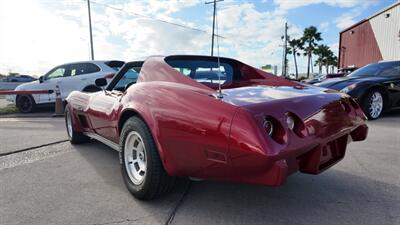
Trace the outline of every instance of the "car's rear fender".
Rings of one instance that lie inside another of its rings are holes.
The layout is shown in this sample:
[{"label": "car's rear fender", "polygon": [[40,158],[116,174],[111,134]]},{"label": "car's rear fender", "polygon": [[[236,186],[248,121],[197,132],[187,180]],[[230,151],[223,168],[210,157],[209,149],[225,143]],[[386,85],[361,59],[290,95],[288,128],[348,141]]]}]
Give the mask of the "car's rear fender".
[{"label": "car's rear fender", "polygon": [[[178,176],[211,177],[224,176],[231,168],[228,142],[231,122],[237,107],[226,103],[208,95],[208,93],[202,93],[201,90],[183,85],[166,82],[147,82],[145,83],[139,83],[130,87],[127,95],[123,97],[122,102],[123,107],[119,121],[119,129],[122,129],[123,123],[130,116],[139,116],[148,126],[152,134],[165,169],[171,175]],[[207,170],[211,167],[216,168],[212,170]]]}]

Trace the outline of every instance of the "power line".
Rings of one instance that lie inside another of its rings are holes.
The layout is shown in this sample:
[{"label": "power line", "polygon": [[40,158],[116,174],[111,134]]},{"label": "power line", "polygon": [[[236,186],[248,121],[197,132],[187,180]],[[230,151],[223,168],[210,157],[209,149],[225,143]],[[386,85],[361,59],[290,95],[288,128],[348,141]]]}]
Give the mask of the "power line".
[{"label": "power line", "polygon": [[[128,11],[124,9],[118,8],[105,3],[101,3],[96,1],[90,0],[90,3],[108,8],[118,11],[124,12],[125,13],[129,15],[133,15],[144,18],[156,21],[174,26],[180,27],[182,28],[191,30],[208,34],[211,34],[213,38],[218,37],[227,40],[228,42],[232,42],[232,44],[236,45],[240,43],[240,45],[248,45],[247,41],[240,40],[234,37],[230,37],[228,38],[214,33],[214,28],[212,33],[209,32],[205,30],[190,26],[187,25],[169,21],[161,19],[138,13],[132,11]],[[224,0],[216,0],[216,2],[222,1]],[[209,3],[213,3],[214,0],[211,2]],[[82,1],[86,1],[88,0],[84,0]],[[249,48],[252,46],[248,46]],[[239,41],[239,43],[236,42]]]},{"label": "power line", "polygon": [[[178,23],[156,18],[138,13],[126,10],[112,6],[111,6],[107,4],[94,1],[91,1],[91,4],[92,3],[103,6],[104,7],[119,11],[129,14],[131,14],[140,17],[145,18],[156,21],[171,25],[180,27],[186,29],[188,29],[200,32],[209,34],[209,32],[205,30],[204,30],[194,27]],[[226,37],[220,36],[218,37],[225,39],[226,39]]]}]

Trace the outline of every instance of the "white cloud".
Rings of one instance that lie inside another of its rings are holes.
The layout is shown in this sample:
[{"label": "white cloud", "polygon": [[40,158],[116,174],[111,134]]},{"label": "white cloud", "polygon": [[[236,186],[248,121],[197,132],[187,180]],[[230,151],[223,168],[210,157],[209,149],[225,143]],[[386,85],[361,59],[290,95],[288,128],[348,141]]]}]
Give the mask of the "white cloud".
[{"label": "white cloud", "polygon": [[44,9],[41,5],[36,2],[30,1],[0,1],[0,40],[0,72],[16,71],[26,73],[31,73],[35,74],[48,70],[50,66],[62,63],[66,61],[87,59],[87,51],[80,50],[86,48],[86,43],[83,38],[82,34],[86,34],[87,30],[75,25],[75,23],[58,17],[52,13]]},{"label": "white cloud", "polygon": [[[0,1],[0,40],[0,73],[16,72],[40,75],[59,64],[74,61],[89,60],[89,40],[87,9],[86,1],[79,2],[65,1],[60,2],[52,1]],[[198,42],[204,35],[193,32],[189,32],[178,27],[139,18],[135,16],[128,16],[122,12],[101,6],[92,2],[92,18],[94,42],[95,59],[129,59],[150,54],[167,54],[171,52],[186,51],[191,47],[202,49]],[[124,4],[115,5],[115,7],[149,16],[156,16],[172,22],[168,15],[186,7],[190,7],[200,2],[199,0],[190,0],[180,1],[176,0],[168,1],[148,0],[150,1],[130,1]],[[123,41],[113,41],[113,39],[120,39]],[[194,24],[179,21],[188,25]]]},{"label": "white cloud", "polygon": [[332,51],[333,51],[334,55],[338,56],[339,46],[339,42],[335,42],[337,43],[330,44],[329,46]]},{"label": "white cloud", "polygon": [[343,14],[335,20],[336,25],[338,28],[343,30],[344,29],[351,26],[352,25],[356,23],[355,17],[358,16],[351,13],[346,13],[344,14]]},{"label": "white cloud", "polygon": [[349,11],[345,13],[344,13],[337,18],[334,21],[337,27],[342,30],[349,27],[353,25],[360,20],[355,19],[360,16],[363,11],[370,6],[374,4],[378,1],[374,0],[370,0],[368,1],[364,1]]},{"label": "white cloud", "polygon": [[[268,64],[280,65],[281,63],[282,46],[281,36],[284,32],[284,25],[286,21],[285,17],[281,15],[275,15],[271,12],[262,12],[256,9],[255,5],[250,3],[242,3],[223,9],[219,13],[220,23],[220,27],[222,27],[221,35],[229,38],[221,40],[222,45],[231,51],[223,52],[229,56],[234,57],[251,64],[257,66]],[[301,29],[292,23],[289,30],[289,35],[294,38],[301,36]]]},{"label": "white cloud", "polygon": [[366,2],[376,2],[376,0],[274,0],[274,3],[278,6],[280,10],[289,10],[314,4],[325,4],[331,6],[347,8],[356,6]]},{"label": "white cloud", "polygon": [[[104,7],[103,1],[97,0],[100,4],[92,3],[92,14],[95,54],[96,59],[119,59],[128,61],[156,54],[209,54],[210,48],[210,33],[201,32],[172,25],[139,16],[138,14],[156,18],[175,23],[184,24],[191,27],[199,27],[204,30],[211,32],[212,7],[204,6],[207,11],[207,18],[189,22],[174,17],[174,13],[196,6],[203,5],[204,1],[200,0],[164,1],[159,0],[139,1],[135,0],[113,4],[109,2],[104,3],[114,8]],[[0,1],[0,33],[9,35],[0,35],[0,72],[5,73],[10,69],[14,71],[38,74],[46,72],[53,66],[66,62],[89,59],[87,8],[85,1],[27,1],[22,3],[14,1]],[[274,0],[281,10],[262,11],[256,8],[255,4],[227,0],[220,4],[219,19],[220,35],[228,38],[219,40],[221,55],[237,58],[252,65],[259,66],[266,64],[275,64],[280,67],[282,55],[282,42],[280,38],[284,31],[285,15],[285,10],[291,9],[309,4],[322,3],[330,5],[337,5],[342,1],[336,0],[290,1]],[[302,29],[289,21],[289,34],[293,39],[302,35]],[[344,0],[344,7],[354,6],[358,0]],[[306,64],[304,58],[300,56],[299,63],[301,70]],[[324,29],[331,24],[321,23],[319,28]],[[19,6],[24,3],[24,7]]]},{"label": "white cloud", "polygon": [[321,24],[320,22],[319,29],[321,32],[327,32],[330,25],[331,25],[330,22],[322,22]]}]

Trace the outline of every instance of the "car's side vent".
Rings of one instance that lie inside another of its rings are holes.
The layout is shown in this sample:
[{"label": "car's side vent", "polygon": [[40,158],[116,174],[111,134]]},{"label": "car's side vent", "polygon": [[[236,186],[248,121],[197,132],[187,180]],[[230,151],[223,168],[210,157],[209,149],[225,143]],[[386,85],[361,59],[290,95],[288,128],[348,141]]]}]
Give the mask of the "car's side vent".
[{"label": "car's side vent", "polygon": [[88,128],[88,122],[85,116],[81,115],[78,115],[78,117],[83,128]]},{"label": "car's side vent", "polygon": [[227,157],[225,153],[223,153],[211,150],[206,150],[206,153],[207,159],[215,162],[223,163],[227,163]]}]

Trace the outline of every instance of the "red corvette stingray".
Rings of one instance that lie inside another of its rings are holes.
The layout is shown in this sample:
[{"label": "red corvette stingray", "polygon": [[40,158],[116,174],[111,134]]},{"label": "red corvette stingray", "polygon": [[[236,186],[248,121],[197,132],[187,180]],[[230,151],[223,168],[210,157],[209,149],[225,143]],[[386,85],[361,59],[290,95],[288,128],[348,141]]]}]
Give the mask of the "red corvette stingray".
[{"label": "red corvette stingray", "polygon": [[[124,65],[105,89],[94,93],[72,92],[67,99],[66,116],[66,126],[71,143],[76,144],[84,142],[92,138],[100,141],[119,151],[123,177],[129,191],[135,196],[142,199],[150,199],[168,191],[177,176],[187,176],[197,178],[241,182],[266,185],[281,185],[289,175],[297,171],[313,174],[317,174],[335,164],[344,157],[347,144],[352,141],[363,141],[367,135],[366,118],[358,104],[346,94],[293,82],[269,74],[233,59],[202,56],[179,56],[151,57],[144,61],[131,62]],[[97,86],[106,86],[106,80],[101,78],[96,81]]]}]

